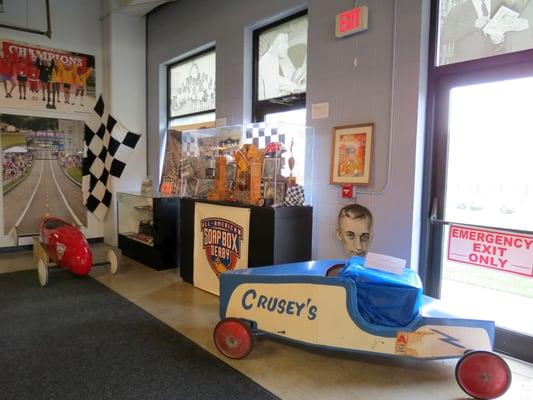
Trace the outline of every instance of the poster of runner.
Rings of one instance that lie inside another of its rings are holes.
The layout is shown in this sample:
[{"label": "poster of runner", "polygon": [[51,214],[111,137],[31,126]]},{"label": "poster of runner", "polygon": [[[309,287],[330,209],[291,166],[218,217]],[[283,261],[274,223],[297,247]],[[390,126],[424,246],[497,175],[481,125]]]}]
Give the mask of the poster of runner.
[{"label": "poster of runner", "polygon": [[83,205],[81,189],[84,121],[0,114],[0,140],[2,160],[3,210],[4,216],[4,234],[12,234],[16,226],[18,235],[36,234],[40,223],[45,216],[55,216],[78,225],[86,225],[86,211]]},{"label": "poster of runner", "polygon": [[6,107],[18,109],[76,113],[86,113],[92,110],[96,102],[95,85],[95,61],[94,56],[39,46],[15,41],[0,39],[0,107]]}]

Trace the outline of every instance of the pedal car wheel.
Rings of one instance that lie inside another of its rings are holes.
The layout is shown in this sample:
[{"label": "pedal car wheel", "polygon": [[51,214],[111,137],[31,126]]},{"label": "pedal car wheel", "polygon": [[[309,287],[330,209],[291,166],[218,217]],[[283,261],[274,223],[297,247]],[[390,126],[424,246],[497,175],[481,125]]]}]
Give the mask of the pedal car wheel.
[{"label": "pedal car wheel", "polygon": [[48,282],[48,269],[45,261],[39,258],[37,266],[39,282],[42,287],[46,286]]},{"label": "pedal car wheel", "polygon": [[456,380],[463,391],[476,399],[484,399],[482,400],[494,399],[504,394],[508,389],[511,383],[512,377],[510,369],[506,362],[500,356],[488,351],[472,351],[465,354],[459,361],[455,370]]},{"label": "pedal car wheel", "polygon": [[110,270],[111,274],[115,275],[118,271],[118,259],[116,253],[112,250],[108,250],[107,253],[106,258],[110,265]]},{"label": "pedal car wheel", "polygon": [[217,348],[222,354],[231,359],[241,359],[248,355],[253,346],[253,336],[249,327],[237,318],[227,318],[220,321],[216,326],[214,330],[214,341]]}]

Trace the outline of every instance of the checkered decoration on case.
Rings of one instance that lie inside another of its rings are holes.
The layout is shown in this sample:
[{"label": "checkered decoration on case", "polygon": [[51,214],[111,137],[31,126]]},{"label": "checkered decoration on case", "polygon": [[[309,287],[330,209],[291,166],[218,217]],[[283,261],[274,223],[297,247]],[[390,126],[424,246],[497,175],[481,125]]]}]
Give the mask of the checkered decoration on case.
[{"label": "checkered decoration on case", "polygon": [[100,96],[94,108],[96,115],[92,115],[85,125],[82,189],[83,195],[83,202],[87,209],[95,215],[98,219],[103,220],[111,203],[112,195],[110,188],[111,181],[110,176],[120,178],[128,160],[140,138],[140,134],[130,132],[119,122],[114,119],[108,112],[101,96]]},{"label": "checkered decoration on case", "polygon": [[195,156],[198,152],[198,148],[197,144],[193,135],[189,134],[183,134],[182,132],[181,138],[182,152],[182,156],[185,158],[191,157]]},{"label": "checkered decoration on case", "polygon": [[279,142],[285,144],[285,134],[278,132],[278,128],[269,126],[264,124],[253,124],[247,127],[246,132],[245,144],[254,144],[258,148],[264,149],[269,143],[274,142]]},{"label": "checkered decoration on case", "polygon": [[284,205],[287,206],[303,206],[305,201],[304,188],[300,185],[294,185],[289,187],[288,187],[285,198]]}]

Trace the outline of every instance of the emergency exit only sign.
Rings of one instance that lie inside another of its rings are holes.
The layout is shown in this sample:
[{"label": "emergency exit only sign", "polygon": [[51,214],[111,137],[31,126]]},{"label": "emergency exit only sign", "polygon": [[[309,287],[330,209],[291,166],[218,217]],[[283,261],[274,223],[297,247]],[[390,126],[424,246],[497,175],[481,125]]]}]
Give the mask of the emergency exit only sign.
[{"label": "emergency exit only sign", "polygon": [[533,277],[533,236],[529,235],[513,234],[501,231],[481,229],[455,225],[450,225],[449,238],[448,260],[490,268],[522,275],[524,276]]}]

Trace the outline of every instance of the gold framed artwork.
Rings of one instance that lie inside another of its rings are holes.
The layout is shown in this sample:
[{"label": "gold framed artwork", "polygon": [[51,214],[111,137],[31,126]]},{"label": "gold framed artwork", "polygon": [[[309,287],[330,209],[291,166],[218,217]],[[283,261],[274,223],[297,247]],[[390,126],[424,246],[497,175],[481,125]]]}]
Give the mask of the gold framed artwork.
[{"label": "gold framed artwork", "polygon": [[372,138],[374,126],[373,122],[364,124],[340,126],[333,128],[333,141],[331,171],[330,184],[368,184],[370,180]]}]

